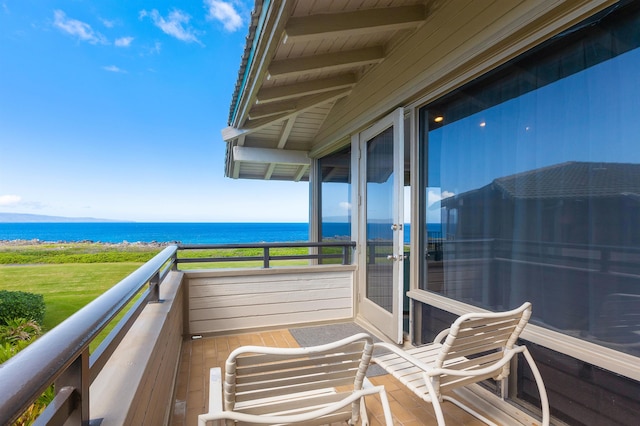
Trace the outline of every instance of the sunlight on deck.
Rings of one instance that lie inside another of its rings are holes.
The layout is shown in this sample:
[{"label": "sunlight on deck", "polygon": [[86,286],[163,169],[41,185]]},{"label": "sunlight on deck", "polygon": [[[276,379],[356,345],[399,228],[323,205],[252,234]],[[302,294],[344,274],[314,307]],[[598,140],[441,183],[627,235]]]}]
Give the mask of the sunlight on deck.
[{"label": "sunlight on deck", "polygon": [[[231,335],[184,341],[182,351],[177,382],[175,409],[171,425],[176,426],[197,425],[197,415],[207,412],[209,369],[216,366],[224,367],[224,362],[231,351],[240,346],[247,345],[258,345],[288,347],[298,347],[299,345],[289,331],[285,329],[256,333]],[[395,425],[437,425],[431,405],[418,398],[390,375],[369,378],[374,385],[384,384],[388,395]],[[447,424],[452,426],[461,425],[481,426],[483,423],[449,403],[445,403],[443,407]],[[385,424],[379,397],[367,397],[367,406],[370,422],[372,426]]]}]

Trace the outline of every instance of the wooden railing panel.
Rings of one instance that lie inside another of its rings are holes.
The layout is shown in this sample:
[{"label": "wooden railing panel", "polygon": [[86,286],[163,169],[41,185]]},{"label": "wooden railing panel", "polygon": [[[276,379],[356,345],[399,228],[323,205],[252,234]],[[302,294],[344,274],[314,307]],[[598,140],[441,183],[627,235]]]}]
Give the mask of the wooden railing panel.
[{"label": "wooden railing panel", "polygon": [[189,298],[188,333],[192,335],[287,325],[321,321],[343,320],[353,318],[354,266],[319,266],[282,270],[277,273],[257,270],[249,271],[236,271],[233,276],[228,272],[218,274],[214,271],[193,273],[186,272]]}]

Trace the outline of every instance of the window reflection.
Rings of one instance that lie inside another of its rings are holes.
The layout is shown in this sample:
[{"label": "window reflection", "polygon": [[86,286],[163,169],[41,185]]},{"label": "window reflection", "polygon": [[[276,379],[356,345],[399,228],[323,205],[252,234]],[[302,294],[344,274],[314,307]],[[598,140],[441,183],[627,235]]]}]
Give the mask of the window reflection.
[{"label": "window reflection", "polygon": [[420,112],[424,142],[427,146],[425,197],[428,203],[425,215],[427,238],[421,288],[495,311],[515,307],[527,299],[534,304],[534,320],[543,326],[640,356],[640,151],[637,138],[640,133],[640,86],[637,71],[640,67],[640,14],[636,11],[619,16],[607,16],[568,33],[525,58],[521,58]]},{"label": "window reflection", "polygon": [[[320,208],[321,216],[319,236],[321,241],[351,241],[351,184],[350,180],[351,148],[347,148],[318,160],[320,175]],[[341,254],[342,248],[321,248],[323,254]],[[321,258],[320,263],[342,263],[340,256],[335,258]]]}]

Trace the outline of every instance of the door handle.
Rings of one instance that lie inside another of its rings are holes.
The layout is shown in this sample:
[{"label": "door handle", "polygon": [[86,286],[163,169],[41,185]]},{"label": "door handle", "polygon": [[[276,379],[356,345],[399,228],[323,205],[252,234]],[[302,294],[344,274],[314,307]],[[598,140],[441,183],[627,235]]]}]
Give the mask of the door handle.
[{"label": "door handle", "polygon": [[405,256],[403,255],[389,255],[388,254],[387,259],[396,261],[400,260],[404,260]]}]

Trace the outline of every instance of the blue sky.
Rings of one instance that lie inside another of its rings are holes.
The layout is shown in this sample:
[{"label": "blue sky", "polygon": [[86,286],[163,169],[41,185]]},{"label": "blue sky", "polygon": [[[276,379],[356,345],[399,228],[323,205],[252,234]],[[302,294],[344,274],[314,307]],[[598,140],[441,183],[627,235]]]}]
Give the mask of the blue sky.
[{"label": "blue sky", "polygon": [[143,221],[308,221],[308,184],[300,183],[235,180],[223,177],[225,145],[220,132],[226,126],[231,97],[236,81],[253,1],[211,0],[176,1],[0,0],[0,212]]}]

